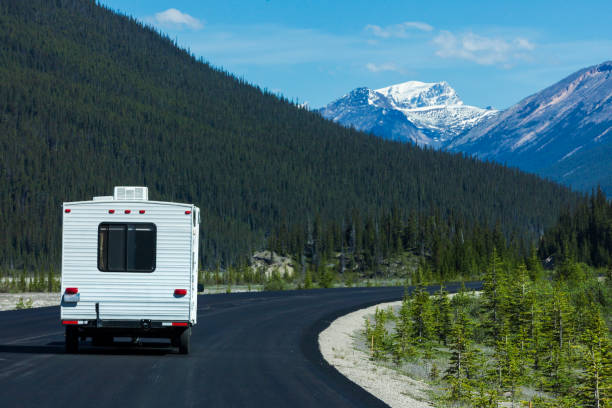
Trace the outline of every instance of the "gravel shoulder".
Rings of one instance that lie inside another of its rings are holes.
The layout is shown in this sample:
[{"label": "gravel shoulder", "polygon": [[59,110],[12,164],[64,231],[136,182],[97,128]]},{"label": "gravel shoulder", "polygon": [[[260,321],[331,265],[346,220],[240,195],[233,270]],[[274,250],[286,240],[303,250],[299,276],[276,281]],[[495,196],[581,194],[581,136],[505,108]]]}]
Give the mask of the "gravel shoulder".
[{"label": "gravel shoulder", "polygon": [[40,307],[55,306],[60,305],[60,293],[36,292],[27,292],[23,293],[0,293],[0,311],[12,310],[16,309],[16,305],[22,297],[24,305],[30,299],[32,302],[32,308]]},{"label": "gravel shoulder", "polygon": [[360,333],[363,329],[365,316],[374,314],[377,307],[385,309],[389,307],[396,308],[402,306],[400,301],[376,305],[350,313],[337,319],[325,330],[319,334],[319,346],[322,354],[326,361],[349,379],[392,407],[421,408],[434,407],[427,401],[426,390],[430,389],[426,383],[408,378],[394,370],[380,366],[370,361],[368,352],[361,347]]}]

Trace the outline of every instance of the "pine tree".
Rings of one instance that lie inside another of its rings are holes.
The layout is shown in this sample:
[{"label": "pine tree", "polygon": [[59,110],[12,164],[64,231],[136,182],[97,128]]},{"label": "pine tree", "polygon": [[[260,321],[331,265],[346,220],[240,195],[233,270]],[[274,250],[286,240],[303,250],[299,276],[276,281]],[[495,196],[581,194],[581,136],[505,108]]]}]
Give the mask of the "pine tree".
[{"label": "pine tree", "polygon": [[434,325],[433,327],[435,334],[439,341],[446,345],[448,337],[450,333],[452,325],[452,316],[451,303],[448,297],[448,294],[442,285],[439,292],[436,295],[434,302],[434,310],[433,317]]},{"label": "pine tree", "polygon": [[521,383],[524,364],[521,360],[520,351],[513,336],[509,334],[508,326],[504,325],[500,332],[501,337],[497,342],[495,352],[496,362],[497,362],[499,386],[509,390],[513,403],[518,385]]},{"label": "pine tree", "polygon": [[472,343],[471,336],[472,336],[473,324],[464,311],[460,311],[450,333],[450,339],[449,346],[451,353],[448,369],[444,378],[450,383],[449,398],[459,401],[469,399],[472,388],[472,383],[469,376],[474,372]]},{"label": "pine tree", "polygon": [[531,283],[526,266],[521,263],[516,269],[514,275],[509,283],[508,288],[509,294],[504,312],[508,320],[510,326],[509,328],[512,333],[518,333],[523,329],[527,329],[530,322],[531,303],[532,299],[531,292]]},{"label": "pine tree", "polygon": [[534,291],[535,294],[531,305],[528,338],[530,339],[530,344],[531,366],[535,372],[534,380],[536,383],[540,382],[537,388],[541,390],[543,386],[541,383],[541,376],[538,375],[542,368],[542,357],[546,354],[548,342],[544,333],[544,300],[540,299],[548,294],[540,283]]},{"label": "pine tree", "polygon": [[608,337],[608,330],[605,323],[602,318],[597,306],[593,305],[589,311],[588,316],[590,324],[585,330],[581,337],[580,355],[582,364],[584,368],[584,372],[580,381],[581,385],[579,391],[581,401],[584,407],[602,408],[611,406],[612,402],[612,356],[611,343]]},{"label": "pine tree", "polygon": [[485,324],[484,326],[486,331],[493,343],[499,339],[499,334],[502,318],[502,311],[507,299],[506,287],[506,283],[503,271],[502,262],[497,253],[497,249],[494,247],[491,255],[490,262],[483,280],[483,313],[486,317],[484,318]]},{"label": "pine tree", "polygon": [[571,368],[572,346],[572,322],[573,308],[570,303],[568,294],[557,285],[553,290],[544,307],[544,320],[542,328],[542,333],[546,343],[540,360],[544,386],[558,396],[567,395],[574,381],[574,374]]},{"label": "pine tree", "polygon": [[471,406],[478,408],[498,408],[499,395],[496,389],[491,389],[487,388],[485,384],[481,382],[478,386],[477,392],[474,392],[471,399]]},{"label": "pine tree", "polygon": [[529,275],[532,281],[537,281],[542,278],[544,272],[541,261],[538,257],[537,247],[532,247],[531,251],[530,256],[527,260],[527,267],[529,271]]},{"label": "pine tree", "polygon": [[433,331],[432,328],[433,324],[430,297],[428,292],[424,288],[419,286],[414,291],[410,305],[410,313],[412,332],[412,336],[415,342],[422,345],[430,339]]},{"label": "pine tree", "polygon": [[394,360],[397,362],[404,358],[415,354],[415,349],[413,346],[413,342],[412,333],[413,331],[412,324],[410,299],[407,293],[402,300],[402,304],[397,317],[395,331],[393,339],[394,343]]},{"label": "pine tree", "polygon": [[382,360],[386,359],[386,355],[388,351],[392,351],[393,347],[393,342],[386,328],[386,323],[389,316],[385,310],[377,308],[376,307],[374,319],[374,327],[371,326],[368,319],[366,319],[366,327],[365,332],[367,340],[370,344],[372,349],[372,359]]}]

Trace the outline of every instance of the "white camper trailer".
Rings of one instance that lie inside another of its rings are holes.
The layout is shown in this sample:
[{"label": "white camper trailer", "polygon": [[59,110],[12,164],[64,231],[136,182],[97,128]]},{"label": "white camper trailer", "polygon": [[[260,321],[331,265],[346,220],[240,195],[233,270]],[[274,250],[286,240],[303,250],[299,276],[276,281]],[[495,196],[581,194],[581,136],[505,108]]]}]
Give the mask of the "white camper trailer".
[{"label": "white camper trailer", "polygon": [[148,337],[167,338],[185,354],[189,352],[191,327],[196,324],[197,313],[199,217],[199,209],[191,204],[149,201],[147,187],[115,187],[113,196],[94,197],[92,201],[67,202],[63,204],[61,320],[66,329],[66,351],[77,352],[80,338],[91,337],[94,345],[106,345],[112,343],[114,337]]}]

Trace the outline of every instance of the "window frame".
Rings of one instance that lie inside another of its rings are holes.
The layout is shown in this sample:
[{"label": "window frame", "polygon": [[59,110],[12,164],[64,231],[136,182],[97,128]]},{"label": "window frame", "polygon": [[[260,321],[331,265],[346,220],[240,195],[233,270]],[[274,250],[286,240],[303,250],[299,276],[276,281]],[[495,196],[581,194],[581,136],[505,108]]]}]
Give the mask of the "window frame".
[{"label": "window frame", "polygon": [[[156,224],[149,222],[102,222],[98,225],[97,234],[97,268],[100,272],[119,273],[151,273],[156,270],[157,262],[157,228]],[[128,238],[128,233],[130,225],[136,228],[139,226],[145,226],[151,228],[153,233],[153,251],[152,268],[144,270],[128,269],[128,246],[130,241]],[[108,240],[109,232],[107,228],[106,237],[106,250],[101,252],[100,241],[103,226],[110,226],[112,225],[124,226],[125,230],[124,243],[124,254],[125,258],[124,261],[125,269],[119,270],[109,270],[109,261],[108,256],[109,244]],[[106,255],[105,263],[106,265],[106,269],[101,269],[101,259],[103,255]]]}]

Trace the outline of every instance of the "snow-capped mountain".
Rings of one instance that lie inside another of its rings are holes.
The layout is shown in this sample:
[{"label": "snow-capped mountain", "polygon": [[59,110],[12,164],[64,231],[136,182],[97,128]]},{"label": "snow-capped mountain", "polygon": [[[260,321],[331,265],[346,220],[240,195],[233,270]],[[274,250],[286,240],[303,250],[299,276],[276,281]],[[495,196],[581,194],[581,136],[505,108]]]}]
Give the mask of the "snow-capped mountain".
[{"label": "snow-capped mountain", "polygon": [[374,91],[366,87],[355,89],[341,98],[331,103],[321,110],[323,116],[346,126],[351,126],[359,130],[373,133],[383,138],[407,142],[411,141],[425,145],[430,145],[433,141],[422,132],[401,112],[390,108],[385,99]]},{"label": "snow-capped mountain", "polygon": [[357,129],[373,133],[384,138],[403,141],[411,141],[417,144],[439,148],[451,142],[483,120],[497,115],[498,111],[464,105],[453,88],[445,82],[427,83],[416,81],[410,81],[379,89],[358,88],[328,105],[320,110],[322,115],[346,126],[352,126]]},{"label": "snow-capped mountain", "polygon": [[448,149],[470,153],[482,158],[495,160],[546,176],[579,189],[590,189],[599,184],[612,197],[612,60],[579,71],[543,90],[526,98],[495,117],[481,123],[459,138],[449,144]]},{"label": "snow-capped mountain", "polygon": [[578,189],[587,191],[600,185],[608,197],[612,197],[612,60],[581,70],[545,89],[524,99],[503,112],[464,105],[452,87],[445,82],[431,83],[411,81],[379,89],[358,88],[319,110],[322,115],[339,123],[372,133],[383,138],[413,142],[419,145],[467,153],[482,158],[496,161],[547,177]]}]

